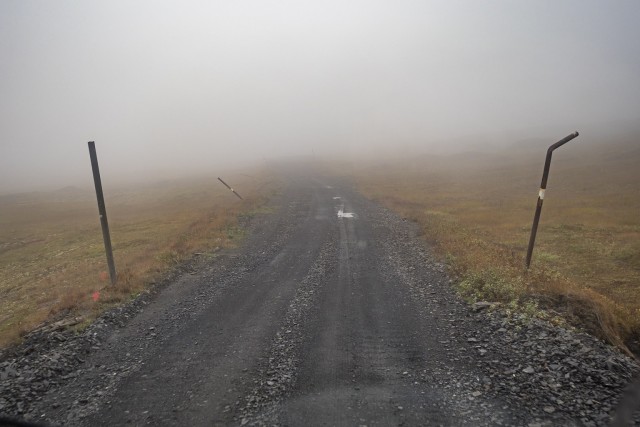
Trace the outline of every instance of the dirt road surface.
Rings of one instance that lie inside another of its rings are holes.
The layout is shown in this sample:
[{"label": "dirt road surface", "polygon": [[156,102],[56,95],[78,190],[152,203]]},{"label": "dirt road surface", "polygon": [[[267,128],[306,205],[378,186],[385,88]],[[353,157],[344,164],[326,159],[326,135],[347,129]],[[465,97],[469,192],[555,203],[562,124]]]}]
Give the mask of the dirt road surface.
[{"label": "dirt road surface", "polygon": [[[202,257],[160,290],[117,318],[113,313],[99,320],[89,331],[95,341],[69,376],[37,395],[21,414],[51,425],[334,425],[363,426],[416,425],[605,425],[619,392],[630,379],[632,363],[597,340],[580,333],[556,329],[541,322],[519,322],[485,310],[478,312],[455,296],[445,270],[418,235],[418,227],[358,195],[347,182],[337,179],[295,175],[271,203],[273,212],[258,215],[250,221],[248,238],[237,251]],[[577,349],[586,349],[585,358],[577,357]]]}]

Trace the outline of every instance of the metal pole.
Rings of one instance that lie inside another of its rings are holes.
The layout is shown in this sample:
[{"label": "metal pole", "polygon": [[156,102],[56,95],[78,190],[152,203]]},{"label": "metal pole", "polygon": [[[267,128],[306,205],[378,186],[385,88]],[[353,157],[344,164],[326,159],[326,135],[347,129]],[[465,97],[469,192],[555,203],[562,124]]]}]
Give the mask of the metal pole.
[{"label": "metal pole", "polygon": [[95,145],[94,141],[89,141],[88,143],[92,168],[98,206],[101,225],[108,265],[111,284],[115,285],[117,277],[113,255],[105,205],[99,169]]},{"label": "metal pole", "polygon": [[528,248],[526,260],[526,266],[529,270],[536,237],[542,207],[549,173],[552,155],[553,151],[563,145],[575,138],[580,134],[576,131],[550,146],[547,151],[543,173],[542,179],[537,202]]},{"label": "metal pole", "polygon": [[243,200],[243,198],[232,188],[224,181],[219,177],[218,176],[218,180],[222,183],[231,191],[240,199]]}]

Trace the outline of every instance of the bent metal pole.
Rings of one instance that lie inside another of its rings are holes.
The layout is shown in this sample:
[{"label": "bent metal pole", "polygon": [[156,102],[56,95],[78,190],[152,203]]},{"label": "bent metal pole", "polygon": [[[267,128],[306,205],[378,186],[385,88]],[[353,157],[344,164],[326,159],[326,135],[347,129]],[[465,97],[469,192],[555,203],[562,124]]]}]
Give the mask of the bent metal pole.
[{"label": "bent metal pole", "polygon": [[94,140],[88,142],[88,143],[95,187],[100,218],[108,266],[111,284],[114,285],[116,282],[116,273],[108,224],[106,211],[98,163]]},{"label": "bent metal pole", "polygon": [[536,237],[540,216],[546,189],[552,155],[553,151],[563,145],[575,138],[580,134],[576,131],[550,146],[547,151],[543,174],[536,207],[528,248],[526,260],[526,268],[528,269],[530,266],[532,255]]}]

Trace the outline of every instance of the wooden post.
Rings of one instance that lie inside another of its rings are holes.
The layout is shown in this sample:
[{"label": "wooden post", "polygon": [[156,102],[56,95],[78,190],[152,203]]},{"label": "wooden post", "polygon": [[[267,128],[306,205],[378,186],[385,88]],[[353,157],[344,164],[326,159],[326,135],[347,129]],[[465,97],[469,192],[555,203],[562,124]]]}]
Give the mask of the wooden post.
[{"label": "wooden post", "polygon": [[89,141],[88,143],[96,193],[100,219],[102,230],[110,278],[111,284],[115,285],[117,277],[113,255],[107,216],[102,187],[95,145],[94,141]]}]

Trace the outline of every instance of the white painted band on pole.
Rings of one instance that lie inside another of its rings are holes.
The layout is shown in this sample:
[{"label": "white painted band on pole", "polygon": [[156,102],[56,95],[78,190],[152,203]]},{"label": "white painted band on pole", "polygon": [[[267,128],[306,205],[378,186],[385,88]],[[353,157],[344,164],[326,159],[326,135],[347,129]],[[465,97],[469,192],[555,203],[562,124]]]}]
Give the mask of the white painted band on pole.
[{"label": "white painted band on pole", "polygon": [[545,189],[540,189],[539,192],[539,197],[542,201],[544,199],[545,193]]}]

